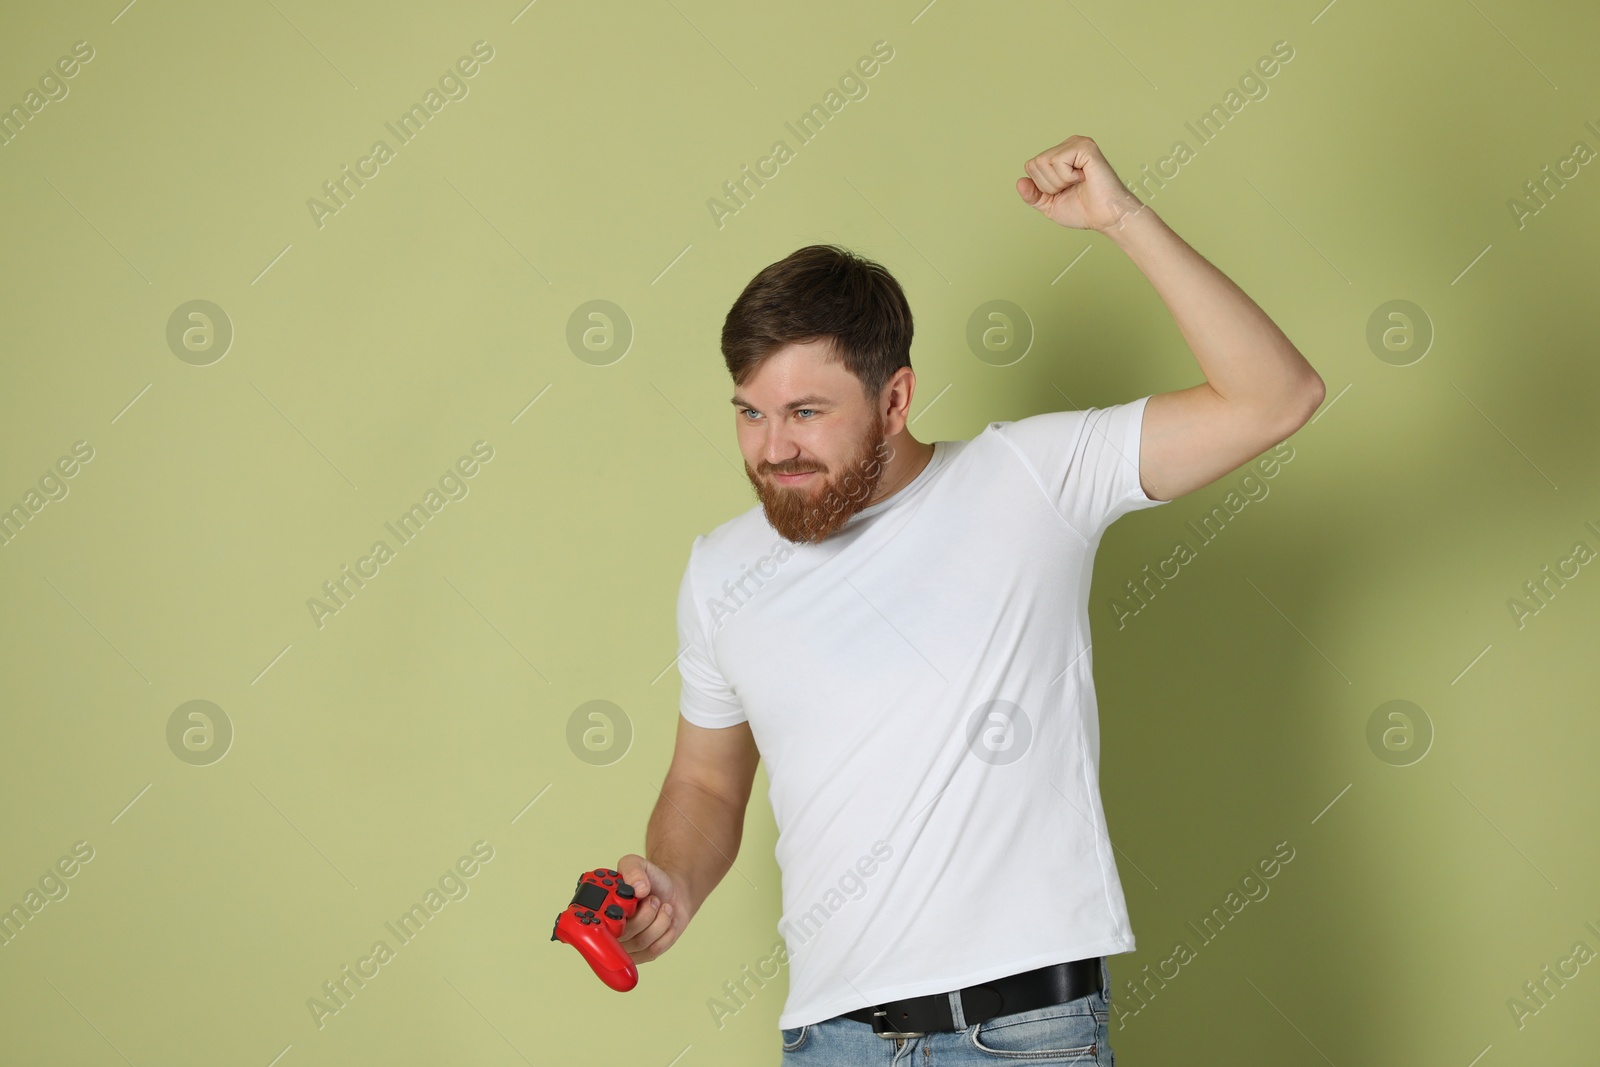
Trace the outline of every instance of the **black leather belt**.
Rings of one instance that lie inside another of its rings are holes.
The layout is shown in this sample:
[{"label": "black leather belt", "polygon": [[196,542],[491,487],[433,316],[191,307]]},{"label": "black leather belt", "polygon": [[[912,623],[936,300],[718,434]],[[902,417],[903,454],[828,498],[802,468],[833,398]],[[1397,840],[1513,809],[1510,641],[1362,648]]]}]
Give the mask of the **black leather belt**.
[{"label": "black leather belt", "polygon": [[[1101,990],[1101,957],[1093,957],[1006,976],[959,990],[964,1021],[969,1027],[1003,1014],[1011,1014],[1070,1001]],[[845,1017],[871,1024],[875,1034],[886,1037],[908,1037],[930,1032],[956,1031],[948,992],[913,997],[843,1013]]]}]

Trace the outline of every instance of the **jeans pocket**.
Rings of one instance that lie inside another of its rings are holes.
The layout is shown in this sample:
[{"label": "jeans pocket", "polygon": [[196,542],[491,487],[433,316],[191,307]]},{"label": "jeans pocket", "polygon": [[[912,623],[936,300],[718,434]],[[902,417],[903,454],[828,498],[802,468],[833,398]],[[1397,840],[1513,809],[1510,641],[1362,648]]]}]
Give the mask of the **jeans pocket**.
[{"label": "jeans pocket", "polygon": [[787,1053],[797,1051],[805,1042],[811,1030],[810,1023],[797,1028],[786,1028],[781,1030],[782,1040],[782,1050]]},{"label": "jeans pocket", "polygon": [[1099,1043],[1102,1017],[1095,1012],[1092,1003],[1100,994],[1095,993],[1066,1003],[995,1017],[968,1029],[969,1042],[975,1050],[997,1059],[1016,1062],[1051,1063],[1096,1063]]}]

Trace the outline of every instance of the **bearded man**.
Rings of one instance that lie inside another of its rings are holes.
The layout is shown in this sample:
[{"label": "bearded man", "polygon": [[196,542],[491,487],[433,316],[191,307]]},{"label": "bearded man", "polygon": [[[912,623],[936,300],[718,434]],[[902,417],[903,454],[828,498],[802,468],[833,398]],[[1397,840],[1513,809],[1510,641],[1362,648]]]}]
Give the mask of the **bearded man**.
[{"label": "bearded man", "polygon": [[806,246],[759,272],[730,308],[722,334],[740,450],[760,504],[694,540],[678,597],[681,690],[675,752],[646,833],[645,856],[624,855],[616,865],[642,901],[621,942],[636,962],[652,961],[674,944],[736,857],[758,760],[767,766],[782,882],[781,962],[789,964],[789,996],[779,1017],[784,1063],[991,1063],[998,1059],[1110,1064],[1108,956],[1135,949],[1100,796],[1098,723],[1087,606],[1095,549],[1113,520],[1208,485],[1294,433],[1323,402],[1323,380],[1262,310],[1123,185],[1091,139],[1076,135],[1026,162],[1017,195],[1060,226],[1099,231],[1130,256],[1166,303],[1206,378],[1202,384],[1114,405],[991,423],[974,439],[919,442],[910,435],[912,314],[901,288],[884,268],[831,245]]}]

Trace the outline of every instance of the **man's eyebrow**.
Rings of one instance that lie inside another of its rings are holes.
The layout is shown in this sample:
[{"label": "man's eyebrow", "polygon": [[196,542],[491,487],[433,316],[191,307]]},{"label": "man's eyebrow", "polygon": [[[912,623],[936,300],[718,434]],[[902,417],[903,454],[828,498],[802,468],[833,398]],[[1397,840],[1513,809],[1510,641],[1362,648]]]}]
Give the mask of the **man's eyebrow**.
[{"label": "man's eyebrow", "polygon": [[[782,410],[791,412],[798,409],[822,406],[831,406],[833,402],[829,398],[818,395],[810,395],[791,401]],[[731,398],[731,403],[738,407],[756,410],[753,406],[737,395]]]}]

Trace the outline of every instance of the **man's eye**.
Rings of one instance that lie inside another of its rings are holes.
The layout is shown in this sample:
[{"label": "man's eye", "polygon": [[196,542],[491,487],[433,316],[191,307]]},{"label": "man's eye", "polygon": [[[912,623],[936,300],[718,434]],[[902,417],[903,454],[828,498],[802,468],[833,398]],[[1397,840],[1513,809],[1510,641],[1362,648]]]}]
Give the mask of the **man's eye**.
[{"label": "man's eye", "polygon": [[798,409],[796,413],[797,414],[803,415],[807,413],[815,413],[815,409]]},{"label": "man's eye", "polygon": [[760,414],[753,409],[741,409],[741,415],[752,416],[758,415]]}]

